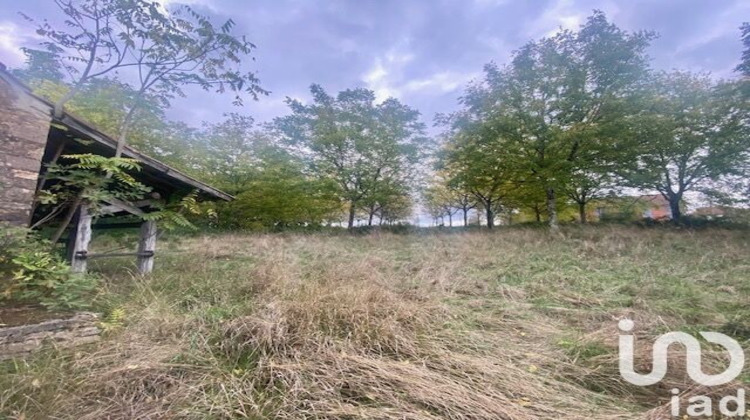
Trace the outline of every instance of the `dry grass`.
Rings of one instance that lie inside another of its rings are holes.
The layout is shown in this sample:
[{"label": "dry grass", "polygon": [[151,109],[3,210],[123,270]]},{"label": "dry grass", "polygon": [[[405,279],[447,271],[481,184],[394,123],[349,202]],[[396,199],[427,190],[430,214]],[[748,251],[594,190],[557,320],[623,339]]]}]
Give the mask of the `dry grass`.
[{"label": "dry grass", "polygon": [[[147,280],[110,273],[98,305],[108,312],[124,310],[123,326],[114,328],[99,345],[71,351],[49,351],[26,363],[4,364],[0,382],[0,418],[124,418],[432,419],[663,418],[671,387],[694,393],[676,351],[669,377],[661,385],[642,389],[623,382],[617,373],[617,319],[627,316],[637,321],[637,334],[647,339],[667,330],[721,330],[747,341],[750,337],[750,252],[748,232],[712,231],[695,232],[602,227],[565,230],[560,236],[529,228],[455,234],[342,236],[268,235],[229,235],[194,238],[169,244],[184,251],[160,256],[158,272]],[[710,357],[710,365],[721,367],[719,355]],[[648,364],[647,348],[640,348],[641,360]]]}]

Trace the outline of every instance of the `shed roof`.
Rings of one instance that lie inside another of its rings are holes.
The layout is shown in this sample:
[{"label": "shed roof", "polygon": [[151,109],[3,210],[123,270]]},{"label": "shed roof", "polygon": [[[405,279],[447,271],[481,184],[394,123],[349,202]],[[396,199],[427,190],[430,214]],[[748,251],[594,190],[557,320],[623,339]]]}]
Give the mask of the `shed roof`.
[{"label": "shed roof", "polygon": [[[231,201],[234,197],[218,189],[200,181],[172,167],[129,146],[125,146],[122,156],[134,159],[139,162],[143,173],[154,181],[172,185],[179,189],[195,189],[206,197]],[[62,125],[80,135],[95,142],[97,154],[114,156],[117,140],[99,130],[90,123],[68,112],[64,112],[60,119],[52,118],[52,122]],[[5,65],[0,62],[0,77],[48,109],[52,116],[54,106],[52,102],[33,93],[31,89],[18,79],[7,71]]]}]

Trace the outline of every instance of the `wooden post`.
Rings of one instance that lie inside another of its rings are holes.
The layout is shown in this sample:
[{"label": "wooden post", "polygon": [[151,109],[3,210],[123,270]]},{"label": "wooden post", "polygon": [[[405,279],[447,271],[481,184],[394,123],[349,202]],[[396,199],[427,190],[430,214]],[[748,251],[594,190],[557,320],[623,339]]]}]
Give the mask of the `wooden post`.
[{"label": "wooden post", "polygon": [[70,233],[71,237],[69,241],[69,248],[68,257],[70,260],[72,273],[85,273],[87,268],[87,259],[83,256],[79,255],[80,252],[87,253],[89,244],[92,236],[92,215],[90,214],[88,204],[84,203],[79,207],[77,220]]},{"label": "wooden post", "polygon": [[157,230],[156,221],[144,221],[141,226],[138,248],[137,267],[140,274],[145,275],[152,272],[154,263],[154,253],[156,248]]}]

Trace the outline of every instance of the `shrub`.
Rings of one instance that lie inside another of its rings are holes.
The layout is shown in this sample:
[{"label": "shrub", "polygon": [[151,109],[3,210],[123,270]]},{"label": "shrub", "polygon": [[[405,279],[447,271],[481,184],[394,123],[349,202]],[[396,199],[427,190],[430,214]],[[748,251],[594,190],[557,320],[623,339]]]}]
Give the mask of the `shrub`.
[{"label": "shrub", "polygon": [[86,297],[91,293],[96,283],[93,277],[71,273],[70,268],[59,256],[50,252],[51,245],[27,229],[0,225],[0,300],[10,300],[22,302],[37,302],[50,309],[74,309],[86,307]]}]

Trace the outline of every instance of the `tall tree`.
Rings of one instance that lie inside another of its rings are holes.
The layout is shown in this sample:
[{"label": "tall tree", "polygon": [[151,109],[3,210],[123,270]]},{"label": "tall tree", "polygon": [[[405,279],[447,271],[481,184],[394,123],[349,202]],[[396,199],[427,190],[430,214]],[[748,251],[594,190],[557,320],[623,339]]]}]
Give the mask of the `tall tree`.
[{"label": "tall tree", "polygon": [[348,89],[333,97],[316,84],[310,88],[314,100],[309,105],[293,99],[286,100],[292,111],[291,115],[275,119],[275,126],[289,146],[297,155],[307,160],[313,172],[322,178],[334,180],[337,184],[339,198],[348,205],[348,229],[353,228],[356,212],[363,200],[377,193],[384,182],[406,185],[425,149],[427,139],[424,135],[424,126],[419,120],[419,113],[393,98],[376,105],[374,92],[364,89]]},{"label": "tall tree", "polygon": [[139,7],[126,24],[135,28],[129,41],[135,45],[130,54],[134,58],[121,66],[131,69],[137,75],[135,88],[136,94],[130,104],[128,113],[119,129],[116,156],[121,154],[133,121],[133,115],[142,105],[142,99],[146,97],[156,98],[166,105],[176,96],[185,96],[182,87],[190,85],[218,93],[235,92],[234,104],[242,105],[242,94],[250,95],[255,100],[259,94],[268,94],[260,86],[257,77],[251,72],[245,72],[240,68],[244,59],[251,59],[250,54],[255,46],[244,37],[232,33],[236,23],[230,19],[217,26],[212,23],[208,16],[202,15],[186,5],[164,13],[152,3],[147,7]]},{"label": "tall tree", "polygon": [[746,100],[742,99],[733,83],[721,83],[717,85],[708,77],[681,72],[655,74],[650,90],[651,94],[643,105],[644,111],[633,128],[640,140],[639,147],[634,149],[630,159],[631,164],[623,167],[623,173],[631,186],[658,191],[669,202],[673,220],[680,221],[682,213],[680,204],[687,192],[710,188],[713,184],[733,175],[741,175],[740,171],[750,163],[750,145],[747,141],[750,111]]},{"label": "tall tree", "polygon": [[645,50],[654,35],[647,32],[628,33],[608,22],[603,13],[596,11],[577,32],[563,31],[552,37],[529,43],[516,52],[511,63],[503,68],[490,64],[486,66],[484,80],[467,91],[463,99],[469,120],[485,126],[484,132],[497,143],[496,149],[502,150],[522,181],[538,183],[544,190],[550,227],[557,228],[557,200],[579,163],[595,158],[602,150],[608,150],[624,139],[608,127],[621,121],[629,112],[630,98],[647,71]]}]

